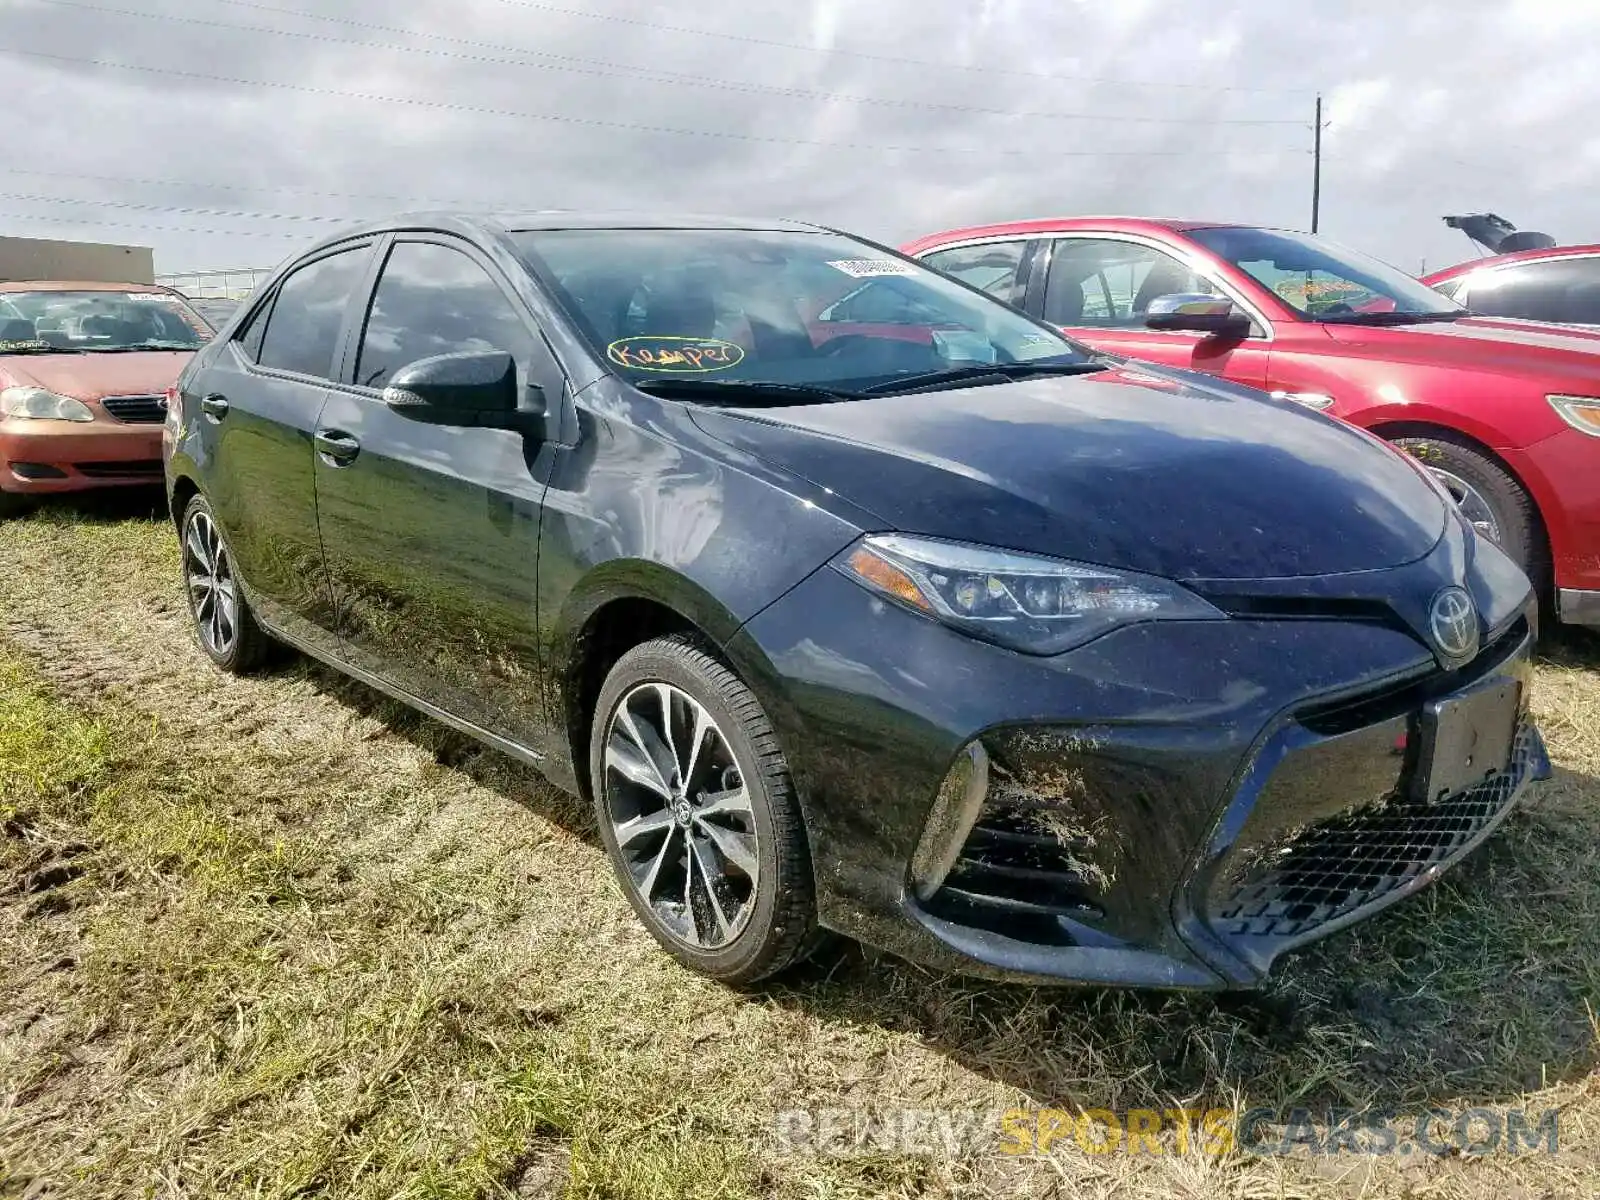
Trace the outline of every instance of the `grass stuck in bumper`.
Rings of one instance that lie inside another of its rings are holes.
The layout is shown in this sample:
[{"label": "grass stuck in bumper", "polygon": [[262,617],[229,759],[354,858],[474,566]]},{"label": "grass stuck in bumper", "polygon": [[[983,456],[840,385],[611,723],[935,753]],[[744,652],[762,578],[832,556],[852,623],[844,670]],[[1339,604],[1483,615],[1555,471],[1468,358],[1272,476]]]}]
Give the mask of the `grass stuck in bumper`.
[{"label": "grass stuck in bumper", "polygon": [[[1009,988],[938,976],[848,947],[761,994],[735,994],[677,968],[633,921],[581,807],[507,760],[304,660],[245,681],[212,672],[192,645],[177,592],[172,529],[120,503],[44,511],[0,527],[0,1097],[0,1193],[37,1196],[679,1196],[1402,1195],[1584,1195],[1600,1190],[1600,1094],[1594,1014],[1600,994],[1600,654],[1575,641],[1540,666],[1536,703],[1558,769],[1483,851],[1429,892],[1288,962],[1263,995],[1211,998]],[[1562,1110],[1559,1152],[1367,1156],[1185,1152],[1092,1154],[1069,1135],[1041,1154],[1007,1155],[1001,1128],[947,1151],[875,1143],[818,1153],[773,1137],[800,1114],[859,1114],[865,1122],[908,1111],[990,1122],[989,1113],[1291,1108]]]}]

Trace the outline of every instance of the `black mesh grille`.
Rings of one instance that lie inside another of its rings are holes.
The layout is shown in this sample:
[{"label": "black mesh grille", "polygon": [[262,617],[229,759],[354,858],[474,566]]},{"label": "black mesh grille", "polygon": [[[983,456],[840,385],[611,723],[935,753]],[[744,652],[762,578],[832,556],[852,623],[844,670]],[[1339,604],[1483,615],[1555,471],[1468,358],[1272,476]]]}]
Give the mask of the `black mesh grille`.
[{"label": "black mesh grille", "polygon": [[101,400],[101,404],[111,416],[120,421],[128,423],[154,424],[163,422],[166,414],[165,398],[161,395],[108,396]]},{"label": "black mesh grille", "polygon": [[1525,724],[1518,732],[1508,770],[1478,786],[1433,804],[1400,798],[1319,823],[1279,848],[1271,861],[1255,864],[1255,871],[1220,905],[1212,922],[1219,933],[1234,937],[1299,938],[1327,923],[1369,907],[1434,868],[1441,868],[1458,856],[1505,813],[1521,784],[1530,776],[1538,747],[1534,727]]}]

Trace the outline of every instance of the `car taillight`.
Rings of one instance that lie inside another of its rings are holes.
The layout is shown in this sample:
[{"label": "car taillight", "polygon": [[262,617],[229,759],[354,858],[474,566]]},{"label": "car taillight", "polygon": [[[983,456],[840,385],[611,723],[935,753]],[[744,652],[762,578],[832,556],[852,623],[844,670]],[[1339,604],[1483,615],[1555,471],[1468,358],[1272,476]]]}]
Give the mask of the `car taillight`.
[{"label": "car taillight", "polygon": [[175,428],[181,424],[182,418],[182,395],[179,387],[173,386],[165,390],[165,423]]}]

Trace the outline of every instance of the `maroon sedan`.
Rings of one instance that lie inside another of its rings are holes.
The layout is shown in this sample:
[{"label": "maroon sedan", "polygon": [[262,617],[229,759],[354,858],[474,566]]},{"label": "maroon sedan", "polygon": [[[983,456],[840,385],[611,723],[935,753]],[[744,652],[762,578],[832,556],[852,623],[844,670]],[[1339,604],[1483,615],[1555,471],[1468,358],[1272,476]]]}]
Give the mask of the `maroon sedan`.
[{"label": "maroon sedan", "polygon": [[1080,218],[1028,221],[950,231],[918,239],[904,251],[1008,301],[1099,350],[1224,377],[1336,415],[1400,445],[1429,466],[1479,530],[1500,543],[1552,597],[1562,621],[1600,626],[1600,332],[1479,316],[1395,268],[1314,236],[1277,229],[1172,220]]}]

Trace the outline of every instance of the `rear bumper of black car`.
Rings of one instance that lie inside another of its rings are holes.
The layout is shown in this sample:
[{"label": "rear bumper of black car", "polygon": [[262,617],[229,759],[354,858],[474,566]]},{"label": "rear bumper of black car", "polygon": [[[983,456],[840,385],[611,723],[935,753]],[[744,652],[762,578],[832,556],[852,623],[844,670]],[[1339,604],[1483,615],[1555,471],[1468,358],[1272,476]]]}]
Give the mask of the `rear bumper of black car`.
[{"label": "rear bumper of black car", "polygon": [[[785,745],[810,827],[822,921],[840,932],[936,967],[1000,979],[1171,988],[1252,987],[1280,955],[1365,918],[1434,880],[1487,837],[1549,764],[1526,710],[1534,615],[1531,600],[1506,613],[1466,668],[1442,670],[1418,637],[1374,621],[1242,619],[1130,626],[1057,658],[1029,657],[985,645],[878,600],[826,569],[747,625],[729,649],[753,673]],[[1507,769],[1456,795],[1413,799],[1425,708],[1491,685],[1513,689],[1519,698],[1514,749]],[[972,761],[982,766],[981,797],[971,793]]]}]

